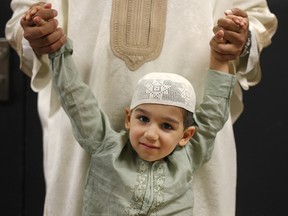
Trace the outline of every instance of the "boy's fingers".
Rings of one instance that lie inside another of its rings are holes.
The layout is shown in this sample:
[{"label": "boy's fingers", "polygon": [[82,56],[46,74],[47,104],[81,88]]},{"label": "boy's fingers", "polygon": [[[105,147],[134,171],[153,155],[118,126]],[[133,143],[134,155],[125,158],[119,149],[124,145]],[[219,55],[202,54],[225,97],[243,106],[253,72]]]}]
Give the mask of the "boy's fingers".
[{"label": "boy's fingers", "polygon": [[39,16],[35,16],[33,19],[34,24],[39,27],[40,26],[41,26],[47,23],[47,21],[46,21],[40,17]]},{"label": "boy's fingers", "polygon": [[51,9],[52,6],[51,3],[43,4],[45,3],[40,3],[38,4],[30,7],[30,8],[23,16],[23,18],[27,20],[31,20],[34,19],[35,16],[38,16],[47,21],[54,18],[58,15],[58,13],[55,9]]}]

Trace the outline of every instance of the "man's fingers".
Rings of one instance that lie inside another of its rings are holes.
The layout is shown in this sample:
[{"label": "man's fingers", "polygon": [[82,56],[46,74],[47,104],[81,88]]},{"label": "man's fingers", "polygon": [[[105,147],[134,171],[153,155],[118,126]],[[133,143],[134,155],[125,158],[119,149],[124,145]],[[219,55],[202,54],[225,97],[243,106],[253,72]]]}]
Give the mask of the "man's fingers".
[{"label": "man's fingers", "polygon": [[52,9],[52,3],[39,2],[31,6],[29,10],[24,14],[20,22],[24,32],[23,34],[24,38],[28,40],[30,45],[33,49],[35,53],[40,54],[46,54],[51,53],[56,51],[63,46],[67,39],[67,38],[62,28],[58,28],[58,22],[55,18],[58,14],[56,10]]},{"label": "man's fingers", "polygon": [[229,10],[227,10],[225,11],[225,15],[234,15],[244,17],[242,18],[247,18],[248,16],[246,12],[245,11],[238,8],[233,8]]},{"label": "man's fingers", "polygon": [[219,31],[215,33],[215,35],[214,40],[218,43],[223,43],[221,44],[227,43],[227,40],[224,39],[224,31],[223,30],[219,30]]},{"label": "man's fingers", "polygon": [[[39,24],[38,22],[36,26],[34,22],[33,21],[34,25],[35,26],[25,27],[23,36],[30,42],[36,39],[43,37],[52,33],[56,30],[58,25],[58,21],[55,19],[49,20],[48,22],[44,22],[44,21],[40,19]],[[38,19],[37,17],[36,20]]]},{"label": "man's fingers", "polygon": [[[56,51],[62,47],[65,43],[67,39],[67,36],[66,35],[62,35],[58,40],[53,43],[51,43],[48,45],[43,46],[39,47],[35,46],[31,46],[33,49],[35,53],[40,54],[47,54],[56,52]],[[41,43],[41,41],[38,42]]]},{"label": "man's fingers", "polygon": [[44,6],[45,9],[51,9],[52,8],[52,4],[50,3],[46,3]]},{"label": "man's fingers", "polygon": [[47,46],[51,46],[50,45],[55,43],[59,40],[63,39],[65,36],[64,32],[62,28],[58,28],[58,29],[54,31],[51,33],[39,38],[35,39],[32,41],[30,41],[30,43],[31,47],[36,48]]},{"label": "man's fingers", "polygon": [[237,32],[240,33],[243,28],[247,29],[248,28],[246,24],[247,22],[238,18],[234,16],[228,15],[230,16],[228,16],[224,18],[220,18],[217,23],[218,25],[226,30]]},{"label": "man's fingers", "polygon": [[245,45],[246,40],[247,39],[240,34],[232,31],[225,31],[224,30],[225,34],[224,38],[228,41],[236,46],[240,46],[241,47],[244,43]]},{"label": "man's fingers", "polygon": [[58,15],[58,12],[56,10],[52,9],[45,9],[41,10],[37,11],[37,12],[34,16],[34,17],[37,16],[41,17],[43,20],[47,21],[54,18]]}]

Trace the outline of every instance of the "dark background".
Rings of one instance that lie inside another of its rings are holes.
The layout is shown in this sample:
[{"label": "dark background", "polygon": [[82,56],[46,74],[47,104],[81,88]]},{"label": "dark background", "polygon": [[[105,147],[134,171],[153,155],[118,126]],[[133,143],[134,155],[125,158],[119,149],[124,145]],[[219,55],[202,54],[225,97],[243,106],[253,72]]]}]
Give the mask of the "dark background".
[{"label": "dark background", "polygon": [[237,146],[238,158],[238,176],[237,199],[237,216],[288,216],[288,145],[287,137],[288,131],[288,75],[287,64],[288,60],[286,52],[288,47],[288,0],[269,0],[268,3],[272,12],[277,16],[279,24],[278,29],[272,40],[272,44],[263,51],[261,58],[262,71],[263,73],[261,82],[244,93],[244,100],[245,110],[234,126]]},{"label": "dark background", "polygon": [[[238,173],[237,192],[237,216],[288,216],[288,187],[287,168],[288,162],[286,133],[288,133],[287,121],[288,101],[288,76],[284,68],[284,64],[287,57],[286,53],[288,34],[288,1],[282,0],[267,0],[271,11],[277,15],[279,26],[271,45],[263,51],[261,58],[262,72],[263,72],[262,81],[256,86],[244,93],[245,110],[234,126],[237,146]],[[19,71],[19,62],[18,57],[14,51],[10,48],[10,76],[9,87],[10,95],[9,100],[0,102],[0,170],[1,174],[0,181],[0,214],[7,216],[42,216],[45,189],[42,165],[42,134],[37,112],[37,95],[31,91],[29,84],[30,80]],[[10,9],[10,0],[1,0],[0,7],[0,37],[5,37],[4,30],[6,21],[10,18],[12,13]]]},{"label": "dark background", "polygon": [[[7,216],[42,216],[45,191],[45,186],[43,174],[42,156],[42,133],[37,111],[37,95],[30,88],[30,81],[19,69],[19,60],[17,55],[10,47],[9,65],[10,69],[9,80],[9,100],[5,101],[0,101],[0,188],[0,215]],[[6,21],[11,17],[12,13],[10,9],[10,0],[0,0],[0,37],[5,38],[4,32]],[[0,73],[3,67],[0,64]]]}]

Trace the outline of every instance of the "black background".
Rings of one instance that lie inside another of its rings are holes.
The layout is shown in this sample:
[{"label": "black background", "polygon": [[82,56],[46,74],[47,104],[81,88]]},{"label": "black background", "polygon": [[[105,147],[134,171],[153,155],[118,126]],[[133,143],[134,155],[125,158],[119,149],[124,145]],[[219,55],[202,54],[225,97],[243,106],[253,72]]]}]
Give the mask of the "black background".
[{"label": "black background", "polygon": [[288,89],[287,85],[288,81],[287,59],[288,37],[288,27],[287,23],[288,19],[288,1],[284,0],[268,0],[270,10],[277,16],[279,24],[278,29],[272,40],[272,44],[263,51],[261,58],[262,80],[257,86],[253,87],[244,93],[244,100],[245,110],[235,125],[235,133],[237,145],[238,163],[237,213],[237,216],[288,216],[288,169],[287,142],[288,126]]}]

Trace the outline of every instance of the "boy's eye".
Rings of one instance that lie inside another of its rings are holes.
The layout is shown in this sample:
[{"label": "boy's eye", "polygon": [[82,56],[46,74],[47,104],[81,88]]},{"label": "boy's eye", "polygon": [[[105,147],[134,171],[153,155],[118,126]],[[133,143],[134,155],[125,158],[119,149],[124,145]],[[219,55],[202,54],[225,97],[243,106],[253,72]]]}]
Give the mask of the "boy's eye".
[{"label": "boy's eye", "polygon": [[163,123],[162,126],[162,128],[169,130],[172,130],[173,129],[172,125],[167,123]]},{"label": "boy's eye", "polygon": [[143,116],[139,116],[138,119],[142,122],[149,122],[149,119],[147,117]]}]

